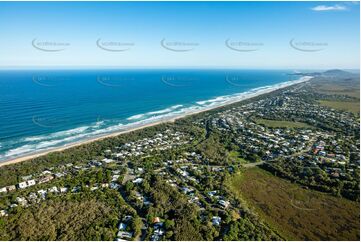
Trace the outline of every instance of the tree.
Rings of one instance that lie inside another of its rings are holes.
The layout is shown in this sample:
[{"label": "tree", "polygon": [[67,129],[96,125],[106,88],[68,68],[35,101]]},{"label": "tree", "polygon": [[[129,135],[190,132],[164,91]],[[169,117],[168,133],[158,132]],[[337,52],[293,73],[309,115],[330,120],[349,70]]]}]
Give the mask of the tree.
[{"label": "tree", "polygon": [[142,221],[140,217],[138,216],[134,216],[136,217],[133,217],[130,223],[130,226],[131,228],[134,232],[134,237],[138,237],[140,235],[142,226]]},{"label": "tree", "polygon": [[125,190],[127,193],[131,193],[130,192],[134,187],[134,185],[131,181],[127,181],[125,185]]},{"label": "tree", "polygon": [[171,230],[174,226],[175,224],[173,220],[167,220],[169,219],[165,220],[164,225],[166,230]]}]

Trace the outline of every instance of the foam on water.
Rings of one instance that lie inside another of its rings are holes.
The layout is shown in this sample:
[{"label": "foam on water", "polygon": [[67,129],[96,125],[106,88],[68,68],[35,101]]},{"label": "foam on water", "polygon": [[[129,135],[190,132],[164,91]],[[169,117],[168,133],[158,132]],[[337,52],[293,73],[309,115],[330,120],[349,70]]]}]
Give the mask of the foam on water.
[{"label": "foam on water", "polygon": [[183,105],[175,105],[168,108],[160,110],[148,112],[146,113],[134,115],[130,117],[127,118],[127,120],[137,120],[151,116],[153,116],[159,114],[164,114],[169,113],[175,110],[181,108],[179,107],[183,107]]},{"label": "foam on water", "polygon": [[145,114],[136,114],[138,115],[134,115],[126,119],[129,120],[133,120],[142,119],[140,118],[144,117]]}]

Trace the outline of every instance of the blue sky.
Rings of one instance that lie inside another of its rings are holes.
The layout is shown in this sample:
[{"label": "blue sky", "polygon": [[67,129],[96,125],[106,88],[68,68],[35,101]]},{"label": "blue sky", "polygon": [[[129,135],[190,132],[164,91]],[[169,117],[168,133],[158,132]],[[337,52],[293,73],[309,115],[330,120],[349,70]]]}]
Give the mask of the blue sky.
[{"label": "blue sky", "polygon": [[289,68],[298,69],[359,68],[360,39],[359,8],[358,3],[346,2],[0,2],[0,67],[35,67],[40,68],[51,67],[171,67],[211,67],[277,69]]}]

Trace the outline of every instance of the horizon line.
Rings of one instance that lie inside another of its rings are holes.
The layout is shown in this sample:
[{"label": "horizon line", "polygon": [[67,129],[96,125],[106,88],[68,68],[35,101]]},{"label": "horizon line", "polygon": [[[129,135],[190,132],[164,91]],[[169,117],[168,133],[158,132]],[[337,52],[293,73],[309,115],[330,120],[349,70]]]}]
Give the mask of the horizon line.
[{"label": "horizon line", "polygon": [[40,67],[36,66],[0,66],[0,70],[110,70],[108,69],[117,70],[152,69],[170,69],[168,70],[175,69],[227,69],[250,70],[248,69],[257,70],[330,70],[335,69],[360,71],[360,68],[340,67],[315,67],[311,68],[307,67],[250,67],[228,66],[169,66],[44,66]]}]

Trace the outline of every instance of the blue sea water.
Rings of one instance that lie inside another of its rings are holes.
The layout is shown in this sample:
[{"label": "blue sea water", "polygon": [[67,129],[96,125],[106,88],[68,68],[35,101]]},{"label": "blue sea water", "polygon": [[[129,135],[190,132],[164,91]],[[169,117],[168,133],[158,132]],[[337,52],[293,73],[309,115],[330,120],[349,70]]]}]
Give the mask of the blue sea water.
[{"label": "blue sea water", "polygon": [[289,71],[284,70],[117,70],[3,70],[0,73],[0,161],[8,160],[17,157],[61,146],[117,131],[122,131],[134,126],[183,114],[193,110],[200,110],[221,104],[229,99],[230,95],[253,91],[257,88],[279,84],[290,80]]}]

